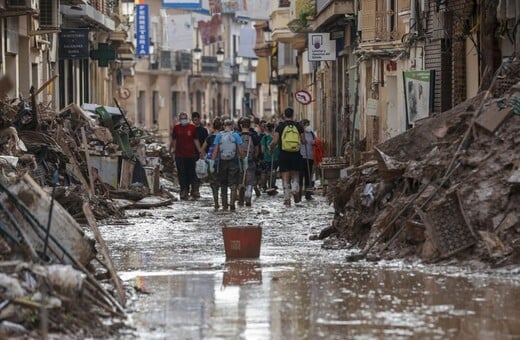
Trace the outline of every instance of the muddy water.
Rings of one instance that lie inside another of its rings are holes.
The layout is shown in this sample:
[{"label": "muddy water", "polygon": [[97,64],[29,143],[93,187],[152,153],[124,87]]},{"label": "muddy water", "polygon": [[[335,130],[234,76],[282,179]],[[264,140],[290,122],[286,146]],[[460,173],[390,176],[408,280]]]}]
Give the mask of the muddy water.
[{"label": "muddy water", "polygon": [[[520,339],[520,272],[475,274],[448,268],[436,268],[400,263],[345,263],[346,251],[321,250],[321,241],[309,241],[309,235],[318,232],[331,221],[332,210],[321,197],[288,209],[282,208],[281,197],[259,197],[250,208],[240,208],[236,214],[212,212],[208,191],[203,187],[203,199],[196,202],[176,202],[170,207],[152,210],[129,210],[129,223],[102,226],[102,230],[121,276],[126,282],[142,291],[128,306],[131,324],[136,329],[123,337],[150,339],[370,339],[379,338],[402,339]],[[261,254],[258,260],[226,262],[220,225],[259,224],[263,227]]]}]

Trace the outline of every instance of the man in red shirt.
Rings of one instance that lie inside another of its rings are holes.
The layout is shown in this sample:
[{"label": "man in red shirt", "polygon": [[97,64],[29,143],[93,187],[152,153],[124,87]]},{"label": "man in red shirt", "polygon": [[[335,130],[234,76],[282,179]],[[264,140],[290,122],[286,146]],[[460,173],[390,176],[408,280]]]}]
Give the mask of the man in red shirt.
[{"label": "man in red shirt", "polygon": [[187,113],[181,112],[179,115],[179,123],[174,126],[171,137],[170,152],[175,160],[180,188],[180,200],[187,200],[190,192],[190,186],[192,189],[196,179],[195,164],[201,149],[197,134],[195,125],[190,122]]}]

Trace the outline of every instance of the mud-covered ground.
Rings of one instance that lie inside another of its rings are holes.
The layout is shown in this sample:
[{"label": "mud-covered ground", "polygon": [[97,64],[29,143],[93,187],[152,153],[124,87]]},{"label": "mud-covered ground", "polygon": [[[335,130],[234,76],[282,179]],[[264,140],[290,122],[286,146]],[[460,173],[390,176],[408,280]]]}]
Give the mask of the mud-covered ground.
[{"label": "mud-covered ground", "polygon": [[[159,339],[262,339],[428,338],[433,339],[520,338],[520,319],[517,312],[520,304],[520,273],[503,270],[488,271],[446,266],[427,266],[414,262],[346,262],[348,251],[340,241],[327,240],[328,249],[323,249],[323,241],[311,241],[312,236],[331,224],[334,210],[323,197],[288,208],[283,208],[281,195],[274,197],[262,196],[254,200],[252,208],[239,208],[236,213],[213,212],[208,187],[202,187],[202,200],[174,202],[171,206],[149,210],[130,210],[128,220],[114,221],[101,227],[119,273],[127,285],[135,287],[138,293],[134,295],[128,305],[130,329],[122,334],[122,338]],[[221,228],[223,224],[231,225],[259,224],[263,227],[260,257],[255,260],[226,260]]]}]

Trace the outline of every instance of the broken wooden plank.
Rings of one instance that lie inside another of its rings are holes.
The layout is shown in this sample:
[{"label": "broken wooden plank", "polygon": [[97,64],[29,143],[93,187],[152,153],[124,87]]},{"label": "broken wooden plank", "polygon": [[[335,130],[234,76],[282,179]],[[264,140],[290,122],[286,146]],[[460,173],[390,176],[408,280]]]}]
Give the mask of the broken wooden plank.
[{"label": "broken wooden plank", "polygon": [[86,159],[87,165],[87,169],[89,178],[90,188],[92,192],[95,192],[94,180],[92,172],[92,165],[88,148],[88,144],[84,127],[81,127],[82,143],[82,150],[84,151]]},{"label": "broken wooden plank", "polygon": [[[89,263],[95,256],[95,250],[91,241],[84,233],[81,227],[62,205],[55,201],[51,221],[50,235],[60,246],[77,259],[80,263],[85,264]],[[19,181],[11,185],[7,189],[12,195],[27,208],[30,213],[41,226],[47,225],[51,201],[51,197],[33,179],[29,174],[25,174]],[[32,229],[23,217],[22,212],[18,211],[8,195],[3,194],[0,197],[2,204],[9,208],[20,224],[23,229],[25,236],[35,249],[43,249],[44,231]],[[48,254],[54,262],[61,263],[73,264],[63,253],[53,240],[49,245],[50,252]]]},{"label": "broken wooden plank", "polygon": [[90,207],[89,203],[85,202],[82,207],[87,220],[90,227],[91,227],[95,237],[100,246],[102,254],[105,260],[105,265],[111,276],[113,282],[116,288],[117,293],[119,302],[124,307],[126,303],[126,297],[124,289],[121,282],[111,258],[108,248],[98,228],[96,220],[92,211]]},{"label": "broken wooden plank", "polygon": [[479,126],[493,134],[506,120],[512,116],[512,108],[508,107],[502,109],[495,104],[497,103],[494,103],[488,107],[476,118],[475,123]]},{"label": "broken wooden plank", "polygon": [[133,176],[133,172],[135,164],[131,160],[125,159],[122,160],[119,185],[119,189],[121,189],[125,190],[129,188],[132,183]]}]

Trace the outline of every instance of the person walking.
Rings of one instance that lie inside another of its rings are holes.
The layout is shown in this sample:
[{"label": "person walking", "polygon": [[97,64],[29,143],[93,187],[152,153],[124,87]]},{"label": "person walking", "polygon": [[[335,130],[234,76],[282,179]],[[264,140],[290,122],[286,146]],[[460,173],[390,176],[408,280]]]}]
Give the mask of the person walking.
[{"label": "person walking", "polygon": [[[201,116],[199,112],[192,112],[191,117],[192,122],[196,129],[197,137],[200,145],[202,146],[205,141],[209,135],[208,129],[202,125],[201,120]],[[196,175],[190,193],[191,197],[195,200],[200,198],[200,190],[201,180]],[[199,152],[197,154],[202,150],[198,149]]]},{"label": "person walking", "polygon": [[242,180],[240,191],[238,205],[243,206],[245,201],[245,206],[251,206],[252,192],[256,182],[256,162],[259,152],[259,141],[256,132],[251,130],[251,122],[250,118],[244,117],[239,120],[240,135],[242,142],[240,149],[242,150],[243,158],[242,167],[240,176],[241,182]]},{"label": "person walking", "polygon": [[305,132],[304,133],[306,143],[301,145],[300,151],[302,158],[301,166],[300,171],[300,179],[299,183],[300,189],[300,196],[304,186],[305,187],[305,191],[304,195],[306,200],[312,200],[313,184],[312,180],[313,166],[314,160],[313,149],[315,142],[315,135],[310,126],[310,121],[307,119],[303,119],[301,122]]},{"label": "person walking", "polygon": [[263,156],[263,159],[261,163],[261,169],[262,171],[260,179],[260,184],[264,192],[269,188],[276,188],[276,179],[277,175],[276,170],[278,168],[279,150],[278,144],[275,147],[272,153],[268,146],[272,143],[274,136],[274,124],[270,122],[266,124],[266,129],[260,143]]},{"label": "person walking", "polygon": [[[228,119],[224,121],[224,131],[223,131],[217,135],[214,141],[214,148],[212,156],[213,161],[219,160],[217,170],[221,193],[222,207],[223,210],[227,210],[228,206],[231,211],[235,211],[235,203],[237,195],[237,188],[239,181],[239,175],[240,171],[239,166],[240,158],[246,156],[241,154],[241,150],[238,146],[242,144],[242,140],[239,135],[239,134],[233,131],[233,122]],[[230,194],[229,201],[227,196],[228,186],[230,189]]]},{"label": "person walking", "polygon": [[174,126],[172,130],[170,149],[170,153],[174,159],[177,169],[179,185],[180,185],[180,200],[187,200],[189,197],[190,187],[192,188],[196,177],[195,166],[198,155],[200,152],[200,143],[197,137],[196,126],[190,123],[187,113],[181,112],[179,115],[179,123]]},{"label": "person walking", "polygon": [[299,175],[302,159],[300,151],[300,146],[305,143],[304,130],[300,123],[293,121],[294,111],[291,107],[287,107],[284,111],[284,121],[280,122],[276,128],[273,140],[269,147],[272,152],[277,144],[280,146],[279,164],[279,170],[282,178],[284,195],[284,205],[289,208],[291,204],[291,194],[293,195],[294,203],[299,203],[301,199],[299,187]]},{"label": "person walking", "polygon": [[213,153],[215,146],[214,142],[217,135],[221,132],[223,128],[223,124],[221,118],[215,118],[212,124],[212,133],[207,137],[202,146],[202,151],[200,155],[200,159],[205,159],[209,163],[208,176],[208,181],[212,192],[214,203],[214,211],[218,211],[219,207],[218,200],[219,202],[219,191],[220,183],[217,172],[219,165],[219,159],[214,160],[212,159]]}]

